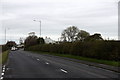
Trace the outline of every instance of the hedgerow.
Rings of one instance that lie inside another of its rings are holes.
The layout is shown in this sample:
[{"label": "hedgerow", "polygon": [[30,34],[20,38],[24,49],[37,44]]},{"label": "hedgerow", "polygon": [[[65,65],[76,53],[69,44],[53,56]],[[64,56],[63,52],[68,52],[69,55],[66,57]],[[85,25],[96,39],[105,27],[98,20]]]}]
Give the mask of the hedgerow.
[{"label": "hedgerow", "polygon": [[120,45],[120,41],[86,41],[84,42],[78,41],[76,42],[66,42],[58,44],[43,44],[32,46],[28,48],[27,49],[27,50],[34,51],[40,51],[54,53],[66,54],[70,54],[80,56],[92,58],[107,60],[111,60],[116,61],[120,60],[119,56],[118,56],[120,53],[119,54]]}]

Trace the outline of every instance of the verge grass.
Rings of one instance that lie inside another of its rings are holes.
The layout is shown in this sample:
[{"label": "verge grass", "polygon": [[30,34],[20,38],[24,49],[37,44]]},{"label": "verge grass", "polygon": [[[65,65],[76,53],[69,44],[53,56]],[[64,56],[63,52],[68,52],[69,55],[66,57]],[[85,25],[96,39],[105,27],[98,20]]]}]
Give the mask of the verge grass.
[{"label": "verge grass", "polygon": [[6,60],[7,62],[8,56],[9,51],[7,51],[9,50],[5,51],[2,53],[0,53],[0,58],[3,58],[1,59],[0,60],[0,64],[5,64]]}]

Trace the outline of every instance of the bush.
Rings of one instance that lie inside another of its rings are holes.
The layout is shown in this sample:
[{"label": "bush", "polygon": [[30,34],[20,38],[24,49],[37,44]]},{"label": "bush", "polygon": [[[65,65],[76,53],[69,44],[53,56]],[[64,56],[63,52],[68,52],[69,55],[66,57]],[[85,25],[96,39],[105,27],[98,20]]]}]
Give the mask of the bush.
[{"label": "bush", "polygon": [[120,60],[119,56],[118,56],[120,53],[117,52],[119,52],[118,49],[120,49],[120,41],[89,41],[83,42],[77,41],[79,42],[66,42],[58,44],[44,44],[32,46],[28,48],[28,50],[35,51],[40,51],[53,53],[70,54],[80,56],[92,58],[101,59],[108,60],[112,60],[116,61]]}]

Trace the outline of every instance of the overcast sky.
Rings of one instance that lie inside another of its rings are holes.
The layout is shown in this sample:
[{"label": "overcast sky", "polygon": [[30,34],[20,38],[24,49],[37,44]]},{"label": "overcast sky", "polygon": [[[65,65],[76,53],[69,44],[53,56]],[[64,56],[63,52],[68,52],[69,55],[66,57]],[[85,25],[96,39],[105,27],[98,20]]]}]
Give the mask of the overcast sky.
[{"label": "overcast sky", "polygon": [[95,33],[101,33],[103,37],[107,39],[108,37],[111,39],[117,39],[118,37],[118,1],[120,0],[0,0],[0,23],[1,21],[0,26],[0,44],[5,42],[3,41],[1,42],[2,39],[4,39],[5,32],[4,31],[6,26],[7,32],[7,40],[19,40],[20,37],[24,37],[24,38],[29,35],[27,34],[32,31],[36,32],[36,35],[40,36],[39,35],[39,22],[35,22],[32,20],[41,20],[42,24],[42,35],[44,39],[46,35],[54,40],[56,40],[61,36],[61,32],[68,27],[72,25],[77,26],[80,30],[84,30],[89,32],[91,35]]}]

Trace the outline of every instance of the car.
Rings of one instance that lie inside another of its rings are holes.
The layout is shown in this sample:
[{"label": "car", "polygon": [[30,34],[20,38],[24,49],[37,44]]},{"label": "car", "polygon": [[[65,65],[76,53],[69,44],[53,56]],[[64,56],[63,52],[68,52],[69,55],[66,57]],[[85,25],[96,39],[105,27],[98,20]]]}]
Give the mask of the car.
[{"label": "car", "polygon": [[13,47],[12,46],[11,51],[15,51],[16,49],[17,48]]}]

